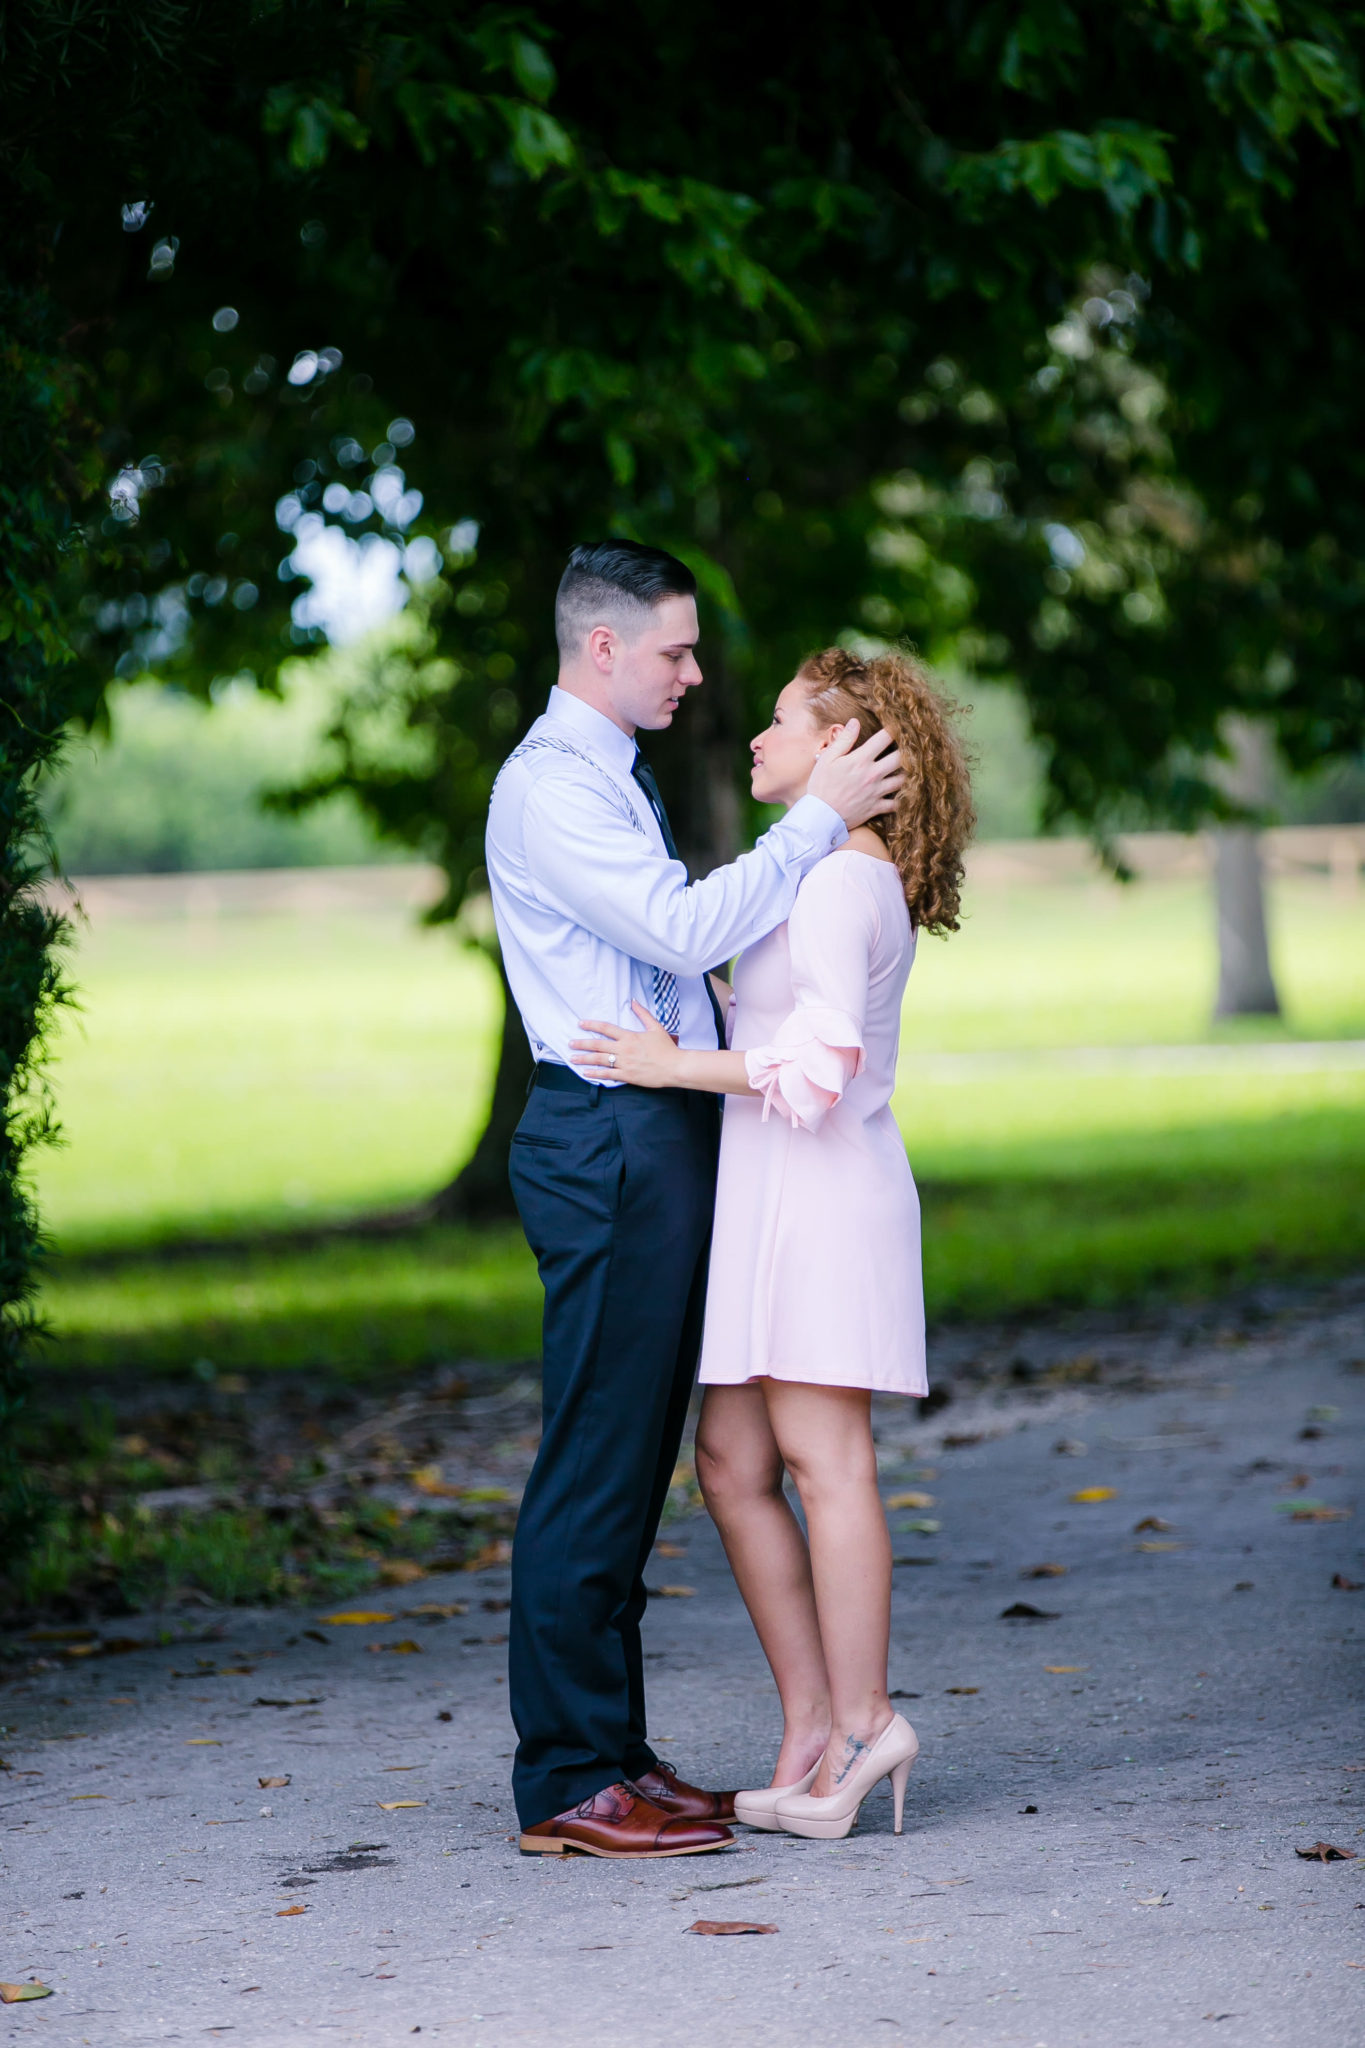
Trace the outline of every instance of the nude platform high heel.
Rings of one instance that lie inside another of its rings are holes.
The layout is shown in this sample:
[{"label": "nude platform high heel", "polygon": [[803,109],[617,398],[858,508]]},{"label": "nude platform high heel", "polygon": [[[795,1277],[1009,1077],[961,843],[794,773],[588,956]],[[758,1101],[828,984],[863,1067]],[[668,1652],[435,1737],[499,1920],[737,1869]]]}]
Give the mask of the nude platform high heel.
[{"label": "nude platform high heel", "polygon": [[819,1760],[803,1778],[787,1786],[737,1792],[734,1801],[734,1819],[748,1826],[765,1831],[782,1832],[784,1824],[776,1815],[776,1804],[781,1800],[808,1792],[819,1769]]},{"label": "nude platform high heel", "polygon": [[862,1802],[884,1776],[891,1779],[894,1804],[894,1831],[898,1836],[902,1831],[904,1795],[910,1769],[920,1748],[914,1731],[901,1715],[896,1714],[858,1766],[832,1795],[821,1797],[789,1791],[779,1796],[774,1809],[777,1826],[805,1838],[836,1839],[850,1834]]}]

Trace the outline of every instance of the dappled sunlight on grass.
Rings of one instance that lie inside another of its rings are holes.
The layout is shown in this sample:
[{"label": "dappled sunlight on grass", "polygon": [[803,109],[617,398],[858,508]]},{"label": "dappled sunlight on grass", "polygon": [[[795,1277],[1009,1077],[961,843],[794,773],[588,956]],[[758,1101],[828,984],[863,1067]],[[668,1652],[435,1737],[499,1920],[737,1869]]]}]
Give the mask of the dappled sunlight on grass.
[{"label": "dappled sunlight on grass", "polygon": [[[488,966],[396,905],[384,911],[109,923],[84,939],[76,959],[85,1016],[68,1024],[56,1080],[71,1144],[42,1163],[41,1197],[60,1246],[42,1302],[55,1330],[51,1366],[100,1374],[291,1370],[379,1380],[463,1358],[527,1359],[538,1352],[540,1300],[532,1260],[514,1225],[478,1232],[439,1229],[272,1244],[267,1233],[414,1200],[442,1183],[474,1140],[489,1087],[498,994]],[[1272,1047],[1297,1039],[1365,1038],[1365,898],[1334,897],[1325,881],[1280,881],[1273,892],[1275,945],[1288,1019],[1211,1030],[1211,904],[1199,885],[1080,883],[976,890],[964,932],[944,945],[925,940],[908,990],[897,1112],[924,1196],[926,1289],[931,1315],[969,1315],[1218,1287],[1230,1279],[1342,1268],[1365,1258],[1365,1070],[1285,1065]],[[1097,1068],[1058,1049],[1206,1044],[1215,1050],[1188,1072],[1115,1055]],[[1215,1048],[1230,1041],[1249,1048],[1229,1065]]]},{"label": "dappled sunlight on grass", "polygon": [[460,1358],[527,1359],[540,1351],[540,1295],[534,1263],[518,1228],[474,1233],[436,1228],[379,1239],[343,1238],[316,1247],[294,1248],[243,1245],[171,1258],[139,1257],[57,1264],[43,1303],[56,1335],[46,1355],[57,1365],[112,1374],[127,1364],[141,1371],[185,1372],[204,1362],[219,1371],[312,1370],[341,1376],[398,1374]]},{"label": "dappled sunlight on grass", "polygon": [[419,1199],[451,1175],[476,1139],[490,1084],[500,998],[493,968],[444,930],[425,931],[397,904],[384,911],[111,922],[81,938],[72,964],[82,1008],[63,1022],[54,1077],[67,1144],[37,1160],[40,1197],[48,1225],[65,1245],[129,1242],[261,1225],[300,1224]]}]

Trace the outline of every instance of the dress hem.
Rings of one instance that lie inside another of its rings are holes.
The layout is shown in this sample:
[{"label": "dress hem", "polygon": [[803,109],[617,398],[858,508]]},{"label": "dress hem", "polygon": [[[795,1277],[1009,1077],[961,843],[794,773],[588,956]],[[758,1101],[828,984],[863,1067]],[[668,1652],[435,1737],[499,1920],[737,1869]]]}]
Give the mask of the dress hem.
[{"label": "dress hem", "polygon": [[925,1399],[929,1391],[927,1380],[923,1389],[908,1388],[897,1385],[889,1385],[872,1380],[816,1380],[799,1373],[771,1369],[766,1372],[751,1374],[742,1379],[713,1379],[699,1373],[697,1384],[701,1386],[743,1386],[752,1385],[763,1379],[774,1379],[784,1383],[867,1391],[880,1394],[900,1395],[906,1398]]}]

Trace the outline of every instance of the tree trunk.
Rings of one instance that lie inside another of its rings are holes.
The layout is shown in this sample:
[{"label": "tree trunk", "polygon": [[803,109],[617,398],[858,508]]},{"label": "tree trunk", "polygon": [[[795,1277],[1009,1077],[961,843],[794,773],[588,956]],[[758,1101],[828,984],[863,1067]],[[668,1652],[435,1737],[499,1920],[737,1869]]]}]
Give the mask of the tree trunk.
[{"label": "tree trunk", "polygon": [[707,661],[705,685],[685,701],[671,731],[643,736],[644,749],[658,777],[681,859],[694,881],[735,859],[741,847],[743,821],[738,776],[744,748],[738,733],[737,687],[726,671],[723,654],[716,652]]},{"label": "tree trunk", "polygon": [[1229,826],[1213,831],[1219,966],[1219,981],[1215,1015],[1219,1018],[1244,1015],[1279,1015],[1280,1007],[1269,956],[1259,835],[1252,826]]},{"label": "tree trunk", "polygon": [[525,1106],[532,1065],[530,1048],[508,983],[500,952],[490,947],[499,974],[505,999],[501,1043],[488,1121],[473,1154],[456,1178],[436,1195],[430,1207],[440,1221],[472,1223],[502,1222],[517,1215],[508,1176],[509,1143]]},{"label": "tree trunk", "polygon": [[[1280,1014],[1280,1004],[1270,962],[1259,833],[1253,824],[1221,826],[1212,832],[1219,970],[1215,1017]],[[1215,776],[1226,793],[1247,810],[1264,810],[1273,798],[1274,764],[1270,734],[1263,724],[1238,715],[1226,719],[1224,732],[1230,755],[1219,765]]]}]

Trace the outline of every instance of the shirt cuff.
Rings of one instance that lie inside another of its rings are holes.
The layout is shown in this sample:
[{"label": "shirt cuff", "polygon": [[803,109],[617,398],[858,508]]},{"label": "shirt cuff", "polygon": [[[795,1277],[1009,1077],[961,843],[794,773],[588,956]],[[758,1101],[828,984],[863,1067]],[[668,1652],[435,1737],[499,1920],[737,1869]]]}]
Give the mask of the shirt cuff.
[{"label": "shirt cuff", "polygon": [[849,836],[848,829],[841,815],[819,797],[807,794],[798,800],[774,829],[794,832],[813,857],[818,858],[844,844]]}]

